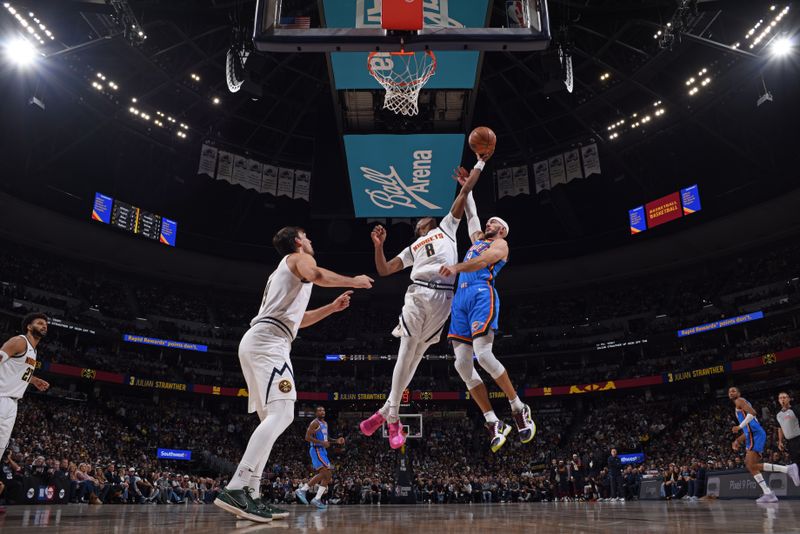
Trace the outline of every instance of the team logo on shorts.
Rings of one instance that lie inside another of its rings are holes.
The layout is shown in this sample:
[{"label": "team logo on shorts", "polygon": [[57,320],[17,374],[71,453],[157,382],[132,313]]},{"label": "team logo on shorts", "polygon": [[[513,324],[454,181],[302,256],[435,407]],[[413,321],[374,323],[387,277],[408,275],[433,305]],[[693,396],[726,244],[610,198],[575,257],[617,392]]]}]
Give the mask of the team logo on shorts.
[{"label": "team logo on shorts", "polygon": [[484,324],[478,321],[474,321],[471,326],[473,332],[479,331],[482,327],[483,325]]},{"label": "team logo on shorts", "polygon": [[288,380],[284,380],[286,379],[280,381],[278,385],[278,389],[283,393],[289,393],[292,389],[292,383]]}]

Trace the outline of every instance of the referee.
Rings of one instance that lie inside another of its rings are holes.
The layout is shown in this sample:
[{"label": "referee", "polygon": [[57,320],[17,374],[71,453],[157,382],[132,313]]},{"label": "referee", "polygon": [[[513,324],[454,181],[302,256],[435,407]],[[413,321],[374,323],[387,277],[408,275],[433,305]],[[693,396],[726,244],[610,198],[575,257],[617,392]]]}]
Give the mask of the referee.
[{"label": "referee", "polygon": [[779,392],[778,399],[781,409],[776,416],[780,426],[778,430],[778,444],[781,451],[788,450],[791,463],[800,463],[800,425],[798,422],[800,418],[796,409],[791,406],[791,399],[787,392]]}]

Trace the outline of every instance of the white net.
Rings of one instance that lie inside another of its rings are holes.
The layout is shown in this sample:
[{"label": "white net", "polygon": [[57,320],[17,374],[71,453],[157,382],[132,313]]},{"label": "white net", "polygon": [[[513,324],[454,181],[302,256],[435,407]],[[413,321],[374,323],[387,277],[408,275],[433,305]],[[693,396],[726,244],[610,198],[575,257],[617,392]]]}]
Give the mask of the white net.
[{"label": "white net", "polygon": [[418,100],[419,92],[435,72],[436,66],[436,59],[434,54],[430,51],[415,53],[407,52],[376,52],[370,53],[368,60],[368,69],[371,75],[383,86],[386,91],[383,107],[397,114],[413,116],[418,114]]}]

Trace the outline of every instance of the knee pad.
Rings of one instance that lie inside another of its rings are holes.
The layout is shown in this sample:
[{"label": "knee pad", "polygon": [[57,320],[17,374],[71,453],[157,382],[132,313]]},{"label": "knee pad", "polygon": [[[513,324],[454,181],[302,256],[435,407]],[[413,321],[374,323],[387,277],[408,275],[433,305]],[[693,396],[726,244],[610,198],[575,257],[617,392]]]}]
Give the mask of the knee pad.
[{"label": "knee pad", "polygon": [[478,362],[481,366],[493,379],[497,379],[499,377],[505,372],[505,368],[493,354],[491,344],[485,343],[481,343],[476,340],[474,347]]},{"label": "knee pad", "polygon": [[455,367],[457,371],[469,390],[473,389],[483,382],[474,367],[471,356],[471,349],[469,358],[456,356]]}]

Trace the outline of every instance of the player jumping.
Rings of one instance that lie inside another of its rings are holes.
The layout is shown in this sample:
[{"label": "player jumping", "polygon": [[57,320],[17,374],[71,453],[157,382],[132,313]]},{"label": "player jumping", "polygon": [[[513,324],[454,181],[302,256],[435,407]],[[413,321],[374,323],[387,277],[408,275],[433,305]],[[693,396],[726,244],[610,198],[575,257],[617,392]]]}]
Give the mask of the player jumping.
[{"label": "player jumping", "polygon": [[263,471],[276,440],[292,422],[294,417],[294,403],[297,397],[290,355],[291,344],[300,328],[311,326],[334,313],[342,311],[349,306],[351,291],[347,291],[325,306],[312,310],[307,310],[313,284],[325,287],[371,288],[373,280],[367,276],[345,277],[317,266],[311,241],[303,229],[296,227],[284,227],[273,237],[273,244],[283,258],[269,278],[258,314],[251,322],[251,328],[244,334],[239,347],[239,359],[248,388],[248,408],[250,413],[257,412],[261,422],[251,436],[241,461],[226,488],[221,491],[214,504],[240,517],[261,523],[288,516],[288,512],[260,502],[258,492]]},{"label": "player jumping", "polygon": [[[448,338],[452,341],[456,357],[455,367],[467,386],[471,396],[483,412],[490,439],[491,451],[496,452],[503,446],[511,429],[499,420],[492,408],[486,387],[473,365],[473,352],[481,366],[495,381],[508,397],[521,441],[526,444],[532,440],[536,432],[536,426],[532,419],[530,407],[520,400],[506,370],[492,352],[494,333],[498,326],[499,299],[494,286],[496,277],[508,260],[509,249],[505,239],[509,232],[509,225],[499,217],[490,217],[482,233],[474,201],[470,198],[466,205],[467,220],[470,237],[473,243],[462,263],[441,266],[440,275],[450,277],[459,274],[458,286],[452,305],[451,320]],[[460,182],[465,179],[466,170],[459,168],[456,177]]]},{"label": "player jumping", "polygon": [[[328,438],[328,426],[325,420],[325,408],[319,405],[316,409],[316,417],[310,424],[306,432],[305,440],[310,444],[309,451],[314,469],[318,472],[313,478],[296,490],[295,495],[303,504],[310,504],[305,493],[317,483],[318,487],[315,498],[311,500],[311,504],[323,510],[328,507],[320,501],[332,480],[331,466],[327,454],[327,449],[330,445]],[[335,441],[340,445],[344,445],[345,441],[342,436]]]},{"label": "player jumping", "polygon": [[797,464],[787,466],[765,463],[760,463],[762,453],[766,443],[766,433],[756,418],[756,413],[749,402],[744,399],[737,387],[730,387],[728,395],[733,402],[735,407],[735,414],[739,424],[732,427],[732,433],[737,434],[742,430],[743,432],[732,444],[733,451],[738,451],[742,441],[746,444],[745,466],[752,475],[761,488],[763,495],[757,499],[756,503],[771,503],[778,502],[777,496],[772,492],[764,478],[761,472],[776,472],[787,473],[792,479],[795,485],[800,485],[800,477]]},{"label": "player jumping", "polygon": [[387,421],[390,447],[394,449],[400,448],[406,441],[399,419],[399,406],[403,392],[410,383],[421,359],[428,347],[437,342],[450,312],[455,279],[455,275],[440,275],[440,267],[457,262],[456,232],[466,204],[486,162],[492,154],[480,157],[471,173],[463,181],[461,189],[450,210],[437,227],[435,218],[426,217],[419,220],[415,229],[417,239],[396,257],[387,263],[383,248],[387,232],[380,224],[373,229],[371,236],[375,250],[375,262],[379,276],[387,276],[413,265],[410,277],[412,282],[407,290],[398,325],[393,334],[401,339],[398,356],[393,372],[391,391],[387,400],[381,409],[360,424],[361,433],[370,436]]}]

